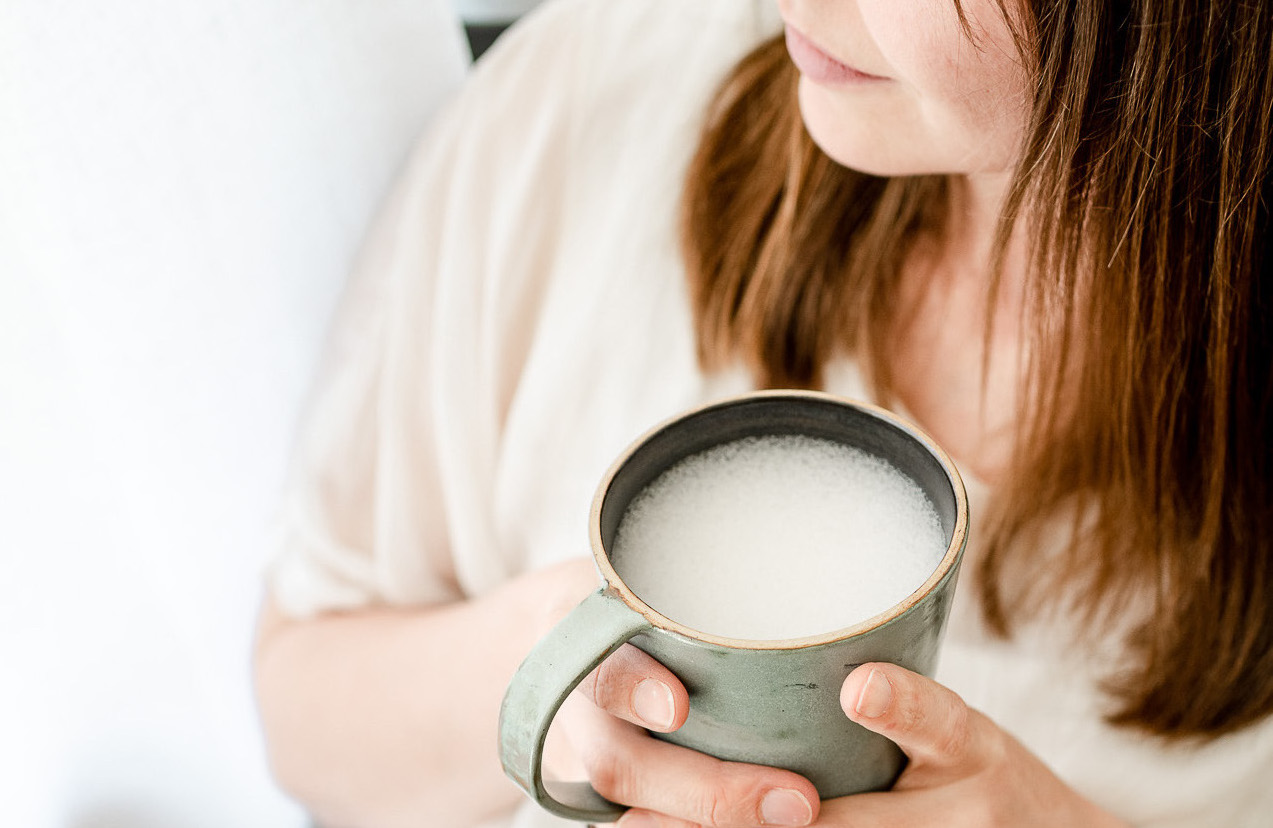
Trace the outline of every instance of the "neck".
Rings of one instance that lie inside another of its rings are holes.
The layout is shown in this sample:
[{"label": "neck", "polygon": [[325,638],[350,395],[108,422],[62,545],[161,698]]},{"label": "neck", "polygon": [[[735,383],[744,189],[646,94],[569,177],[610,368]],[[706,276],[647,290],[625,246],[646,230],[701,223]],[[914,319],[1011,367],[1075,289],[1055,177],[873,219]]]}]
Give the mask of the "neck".
[{"label": "neck", "polygon": [[[1000,216],[1011,185],[1011,173],[951,177],[946,225],[936,255],[935,274],[948,290],[977,293],[989,302],[993,273],[993,257]],[[1008,314],[996,313],[997,317],[1016,318],[1024,295],[1027,252],[1021,221],[1011,231],[1002,255],[993,306]]]},{"label": "neck", "polygon": [[1011,181],[1007,175],[1000,178],[967,176],[951,179],[946,227],[927,244],[919,246],[904,271],[898,302],[902,315],[893,331],[888,359],[893,390],[914,418],[960,462],[982,480],[995,481],[1009,466],[1021,375],[1022,340],[1021,313],[1025,282],[1025,240],[1020,225],[1014,228],[1004,253],[997,290],[991,295],[991,266],[998,220]]},{"label": "neck", "polygon": [[[1000,217],[1011,183],[1011,173],[1002,173],[953,176],[950,181],[948,220],[945,230],[944,257],[952,263],[959,263],[976,271],[984,271],[989,264]],[[1014,231],[1013,238],[1017,240],[1021,234]]]}]

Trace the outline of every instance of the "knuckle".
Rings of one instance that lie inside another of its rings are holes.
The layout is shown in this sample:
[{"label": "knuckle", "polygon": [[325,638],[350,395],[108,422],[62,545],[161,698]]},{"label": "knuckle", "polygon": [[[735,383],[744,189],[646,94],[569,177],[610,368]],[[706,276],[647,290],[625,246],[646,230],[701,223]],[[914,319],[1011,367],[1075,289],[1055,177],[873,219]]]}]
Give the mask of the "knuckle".
[{"label": "knuckle", "polygon": [[596,705],[597,687],[597,669],[593,669],[579,684],[574,691],[576,695],[581,696]]},{"label": "knuckle", "polygon": [[956,698],[951,700],[947,707],[944,725],[937,728],[938,736],[935,747],[939,754],[950,757],[967,755],[971,740],[972,728],[970,710],[961,700]]},{"label": "knuckle", "polygon": [[731,792],[721,779],[708,780],[705,785],[692,818],[707,828],[714,828],[729,824],[729,812],[731,808]]},{"label": "knuckle", "polygon": [[608,709],[610,701],[614,694],[615,672],[612,659],[608,658],[590,673],[591,684],[590,691],[590,698],[599,708]]},{"label": "knuckle", "polygon": [[631,693],[636,680],[631,665],[622,652],[616,652],[605,659],[590,675],[589,697],[596,706],[620,718],[631,719]]},{"label": "knuckle", "polygon": [[701,779],[696,803],[688,814],[692,820],[707,828],[723,828],[736,825],[750,825],[756,822],[762,785],[754,776],[750,767],[721,761],[714,772]]},{"label": "knuckle", "polygon": [[895,720],[896,726],[906,732],[918,733],[923,731],[927,724],[929,718],[929,714],[926,708],[918,699],[911,695],[905,695],[896,707]]}]

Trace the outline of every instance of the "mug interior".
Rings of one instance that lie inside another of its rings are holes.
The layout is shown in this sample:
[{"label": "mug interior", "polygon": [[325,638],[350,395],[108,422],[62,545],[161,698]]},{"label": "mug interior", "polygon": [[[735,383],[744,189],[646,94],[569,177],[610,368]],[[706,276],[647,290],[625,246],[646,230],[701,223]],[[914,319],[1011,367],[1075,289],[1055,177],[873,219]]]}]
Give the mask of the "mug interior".
[{"label": "mug interior", "polygon": [[709,405],[661,425],[641,439],[612,468],[601,489],[594,529],[598,531],[601,548],[597,554],[608,557],[626,509],[643,489],[677,462],[713,447],[747,437],[779,435],[800,435],[825,439],[860,450],[887,461],[917,484],[937,512],[947,550],[937,569],[950,568],[951,548],[960,525],[962,484],[948,458],[926,435],[884,410],[818,392],[761,392]]}]

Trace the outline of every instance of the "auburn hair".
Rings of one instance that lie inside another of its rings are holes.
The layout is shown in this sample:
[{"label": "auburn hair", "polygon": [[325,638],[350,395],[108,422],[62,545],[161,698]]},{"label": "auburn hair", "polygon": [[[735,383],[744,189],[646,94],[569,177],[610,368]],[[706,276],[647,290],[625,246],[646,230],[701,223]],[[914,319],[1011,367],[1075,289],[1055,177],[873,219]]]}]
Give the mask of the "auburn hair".
[{"label": "auburn hair", "polygon": [[[1215,737],[1273,713],[1273,227],[1273,17],[1263,5],[1232,0],[1033,0],[1014,30],[1034,84],[1029,128],[999,229],[999,257],[1018,222],[1028,230],[1026,379],[1009,479],[981,524],[983,555],[974,574],[986,620],[1003,635],[1041,608],[1063,604],[1090,630],[1139,608],[1122,642],[1121,666],[1106,676],[1111,722],[1171,737]],[[914,243],[944,225],[948,184],[943,176],[880,178],[844,168],[822,153],[803,128],[795,92],[797,76],[780,38],[760,45],[735,67],[718,91],[689,171],[682,204],[682,237],[702,361],[708,369],[742,359],[763,386],[816,387],[827,362],[842,351],[857,355],[885,399],[891,382],[885,343],[897,320],[900,262]],[[1072,541],[1044,572],[1031,554],[1038,534],[1059,515],[1072,515]]]}]

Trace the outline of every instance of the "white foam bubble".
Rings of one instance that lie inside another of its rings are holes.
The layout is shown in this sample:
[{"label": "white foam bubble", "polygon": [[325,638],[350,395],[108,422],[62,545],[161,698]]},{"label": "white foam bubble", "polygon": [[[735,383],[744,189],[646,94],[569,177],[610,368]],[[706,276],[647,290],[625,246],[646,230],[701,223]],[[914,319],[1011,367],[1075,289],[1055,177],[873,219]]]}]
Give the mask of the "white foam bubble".
[{"label": "white foam bubble", "polygon": [[881,613],[908,596],[932,575],[947,547],[936,511],[914,481],[880,458],[832,441],[797,435],[748,437],[698,453],[670,467],[633,500],[621,521],[610,557],[617,572],[639,597],[662,614],[698,631],[734,638],[765,640],[804,637],[843,628]]}]

